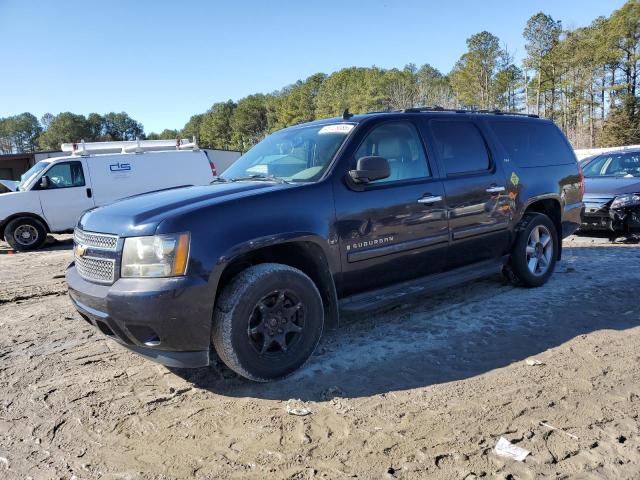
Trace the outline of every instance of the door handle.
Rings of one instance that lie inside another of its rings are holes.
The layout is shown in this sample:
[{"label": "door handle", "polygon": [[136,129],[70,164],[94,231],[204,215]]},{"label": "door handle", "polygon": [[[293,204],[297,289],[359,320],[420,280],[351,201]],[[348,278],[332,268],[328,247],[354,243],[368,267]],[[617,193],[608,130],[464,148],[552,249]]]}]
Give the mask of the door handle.
[{"label": "door handle", "polygon": [[86,194],[88,198],[92,198],[92,192],[91,188],[87,188],[86,190]]},{"label": "door handle", "polygon": [[487,194],[488,193],[500,193],[505,191],[505,187],[503,186],[493,186],[486,189]]},{"label": "door handle", "polygon": [[441,201],[442,201],[442,196],[424,196],[419,199],[418,198],[418,203],[423,204],[428,204],[435,203]]}]

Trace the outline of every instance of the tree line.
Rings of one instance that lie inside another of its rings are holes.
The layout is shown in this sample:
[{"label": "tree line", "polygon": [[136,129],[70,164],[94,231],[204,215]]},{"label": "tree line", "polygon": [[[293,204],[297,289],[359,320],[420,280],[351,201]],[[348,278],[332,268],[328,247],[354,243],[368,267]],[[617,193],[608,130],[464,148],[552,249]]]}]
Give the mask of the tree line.
[{"label": "tree line", "polygon": [[498,37],[487,31],[476,33],[467,39],[467,49],[448,74],[444,74],[429,64],[420,65],[410,64],[402,68],[350,67],[330,74],[318,73],[270,94],[253,94],[238,100],[215,103],[205,112],[193,115],[181,130],[166,129],[160,133],[144,134],[142,125],[124,113],[91,114],[86,117],[67,112],[54,116],[48,113],[40,120],[28,113],[0,119],[0,151],[6,152],[58,149],[60,143],[73,141],[128,140],[137,138],[164,139],[195,136],[203,147],[245,151],[269,133],[281,128],[315,119],[340,115],[347,108],[353,113],[396,110],[417,106],[438,105],[447,108],[464,108],[529,113],[552,119],[559,125],[576,148],[640,143],[640,98],[638,71],[640,56],[640,0],[631,0],[607,17],[598,17],[590,25],[572,30],[564,29],[561,22],[542,12],[532,15],[523,29],[526,57],[517,65],[513,53],[502,45]]}]

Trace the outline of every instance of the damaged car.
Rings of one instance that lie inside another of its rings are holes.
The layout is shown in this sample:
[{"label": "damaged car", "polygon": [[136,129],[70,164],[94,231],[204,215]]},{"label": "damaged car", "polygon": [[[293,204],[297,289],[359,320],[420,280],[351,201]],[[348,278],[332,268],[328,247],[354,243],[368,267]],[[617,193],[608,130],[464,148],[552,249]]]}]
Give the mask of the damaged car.
[{"label": "damaged car", "polygon": [[584,197],[585,209],[581,231],[608,231],[612,240],[622,236],[631,237],[636,237],[640,235],[640,150],[636,151],[618,151],[601,154],[582,164],[585,180],[585,192]]}]

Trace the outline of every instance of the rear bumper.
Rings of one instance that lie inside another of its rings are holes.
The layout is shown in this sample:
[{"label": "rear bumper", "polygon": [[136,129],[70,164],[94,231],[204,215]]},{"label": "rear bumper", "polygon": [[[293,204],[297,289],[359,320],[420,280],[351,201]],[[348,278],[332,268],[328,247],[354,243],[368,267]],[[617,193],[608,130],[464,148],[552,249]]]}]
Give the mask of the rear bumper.
[{"label": "rear bumper", "polygon": [[73,265],[67,270],[66,277],[71,301],[84,319],[103,333],[127,348],[145,357],[168,366],[186,368],[206,366],[209,362],[213,301],[208,301],[209,289],[206,282],[188,277],[149,279],[120,279],[108,286],[91,283],[80,277]]},{"label": "rear bumper", "polygon": [[574,233],[580,226],[582,222],[582,217],[584,213],[584,202],[579,202],[577,203],[565,205],[562,218],[562,238],[565,238]]}]

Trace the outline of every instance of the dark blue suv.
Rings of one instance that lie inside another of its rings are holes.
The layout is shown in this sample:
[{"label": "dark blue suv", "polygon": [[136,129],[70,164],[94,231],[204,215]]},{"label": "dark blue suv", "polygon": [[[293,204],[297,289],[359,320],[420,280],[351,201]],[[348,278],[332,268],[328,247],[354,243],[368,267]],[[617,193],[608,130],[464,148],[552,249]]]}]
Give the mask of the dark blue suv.
[{"label": "dark blue suv", "polygon": [[583,180],[571,147],[554,123],[529,116],[493,112],[447,111],[437,108],[341,117],[312,122],[277,131],[255,146],[208,186],[177,188],[133,197],[84,213],[75,230],[75,260],[66,274],[71,300],[84,319],[131,350],[169,366],[198,367],[210,364],[213,349],[230,368],[252,380],[267,381],[283,377],[298,369],[312,355],[324,329],[337,326],[340,311],[370,310],[411,295],[423,294],[502,271],[517,283],[531,288],[545,284],[561,255],[562,239],[577,229],[581,222]]}]

